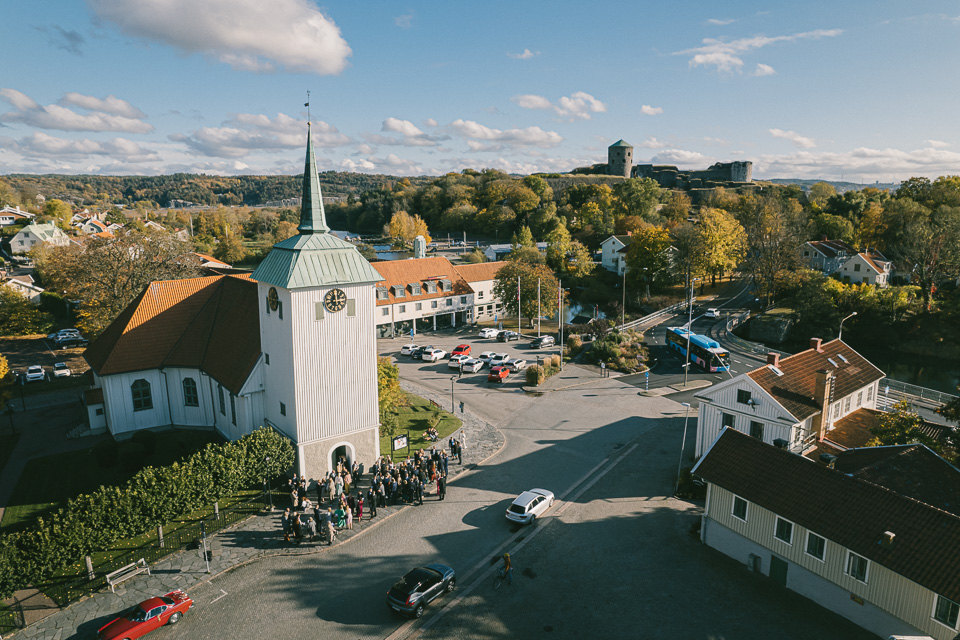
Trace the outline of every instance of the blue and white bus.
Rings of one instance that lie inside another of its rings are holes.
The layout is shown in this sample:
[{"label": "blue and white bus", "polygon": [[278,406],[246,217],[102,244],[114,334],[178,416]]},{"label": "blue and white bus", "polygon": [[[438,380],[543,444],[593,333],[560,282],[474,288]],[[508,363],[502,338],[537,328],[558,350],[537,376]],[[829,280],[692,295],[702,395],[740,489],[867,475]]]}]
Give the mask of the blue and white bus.
[{"label": "blue and white bus", "polygon": [[711,372],[719,372],[728,371],[730,362],[728,352],[717,342],[706,336],[692,333],[688,329],[681,327],[671,327],[666,329],[666,338],[668,346],[686,357],[686,353],[689,336],[690,354],[690,361]]}]

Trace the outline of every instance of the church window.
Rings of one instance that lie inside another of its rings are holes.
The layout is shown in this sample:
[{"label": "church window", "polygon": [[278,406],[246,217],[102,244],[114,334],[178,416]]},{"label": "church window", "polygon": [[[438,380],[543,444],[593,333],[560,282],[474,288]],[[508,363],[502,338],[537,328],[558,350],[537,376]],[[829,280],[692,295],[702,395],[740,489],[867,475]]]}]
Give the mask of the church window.
[{"label": "church window", "polygon": [[231,422],[235,427],[237,424],[236,412],[235,397],[232,393],[230,396]]},{"label": "church window", "polygon": [[283,301],[279,301],[278,304],[278,317],[281,321],[283,318]]},{"label": "church window", "polygon": [[315,303],[315,321],[320,321],[324,319],[324,303],[321,301]]},{"label": "church window", "polygon": [[346,313],[347,317],[356,317],[356,299],[348,299],[346,306]]},{"label": "church window", "polygon": [[226,415],[225,406],[225,401],[224,397],[223,388],[221,385],[218,385],[218,396],[219,410],[222,415]]},{"label": "church window", "polygon": [[265,364],[268,365],[270,364],[270,359],[269,354],[264,353],[265,360]]},{"label": "church window", "polygon": [[144,379],[137,379],[132,383],[131,388],[134,411],[151,410],[153,407],[150,383]]},{"label": "church window", "polygon": [[280,407],[280,413],[282,416],[286,416],[286,408],[285,403],[281,402],[279,403]]},{"label": "church window", "polygon": [[191,407],[199,407],[199,400],[197,384],[193,378],[184,378],[182,382],[184,405]]}]

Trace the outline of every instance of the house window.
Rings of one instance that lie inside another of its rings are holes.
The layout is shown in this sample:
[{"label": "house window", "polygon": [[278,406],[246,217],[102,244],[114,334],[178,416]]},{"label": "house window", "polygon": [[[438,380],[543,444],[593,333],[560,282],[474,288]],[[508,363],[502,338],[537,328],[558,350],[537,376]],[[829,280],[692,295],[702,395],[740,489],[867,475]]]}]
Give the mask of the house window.
[{"label": "house window", "polygon": [[416,303],[415,306],[415,310],[417,311],[421,311],[422,309],[422,303]]},{"label": "house window", "polygon": [[493,305],[487,305],[487,306],[486,310],[488,314],[493,312]]},{"label": "house window", "polygon": [[738,496],[734,496],[732,515],[738,519],[746,522],[747,518],[747,501]]},{"label": "house window", "polygon": [[449,298],[447,298],[446,301],[446,306],[453,306],[453,299]]},{"label": "house window", "polygon": [[134,411],[149,410],[153,408],[150,383],[144,379],[137,379],[131,384],[131,389]]},{"label": "house window", "polygon": [[95,415],[100,416],[104,415],[104,410],[103,408],[99,408],[95,410]]},{"label": "house window", "polygon": [[960,613],[960,605],[938,594],[934,612],[934,619],[952,629],[956,629],[958,618],[958,613]]},{"label": "house window", "polygon": [[232,393],[230,397],[231,422],[235,427],[237,425],[235,401],[235,397]]},{"label": "house window", "polygon": [[484,293],[482,290],[477,292],[478,299],[484,299]]},{"label": "house window", "polygon": [[196,381],[192,378],[185,378],[182,382],[183,397],[185,406],[194,407],[198,407],[199,403],[198,390]]},{"label": "house window", "polygon": [[396,298],[405,297],[405,290],[403,286],[397,285],[392,286],[393,293]]},{"label": "house window", "polygon": [[822,537],[811,532],[807,533],[806,553],[821,561],[824,561],[825,547],[825,539]]},{"label": "house window", "polygon": [[858,393],[857,398],[857,407],[860,407],[862,404],[863,393],[862,391]]},{"label": "house window", "polygon": [[376,292],[376,300],[384,300],[389,299],[389,294],[386,288],[377,287]]},{"label": "house window", "polygon": [[286,416],[286,407],[284,403],[280,401],[279,405],[280,409],[280,413],[282,416]]},{"label": "house window", "polygon": [[270,358],[269,354],[264,353],[265,360],[265,364],[268,365],[270,364]]},{"label": "house window", "polygon": [[437,300],[433,300],[432,302],[431,300],[431,308],[435,309],[438,308],[438,302]]},{"label": "house window", "polygon": [[735,416],[732,414],[722,413],[722,427],[728,427],[735,428]]},{"label": "house window", "polygon": [[418,283],[410,283],[409,285],[412,295],[417,296],[415,295],[420,295],[422,291],[422,286]]},{"label": "house window", "polygon": [[405,305],[399,305],[398,308],[399,313],[405,313]]},{"label": "house window", "polygon": [[867,401],[868,403],[872,401],[873,399],[873,386],[871,385],[867,390]]},{"label": "house window", "polygon": [[867,579],[868,561],[864,558],[852,552],[849,552],[846,570],[845,572],[856,580],[866,583]]},{"label": "house window", "polygon": [[752,421],[750,423],[750,436],[759,440],[763,442],[764,425],[762,422]]},{"label": "house window", "polygon": [[788,544],[792,544],[793,523],[778,516],[776,520],[774,537]]},{"label": "house window", "polygon": [[861,265],[859,264],[855,264],[854,266],[854,270],[855,272],[859,272],[861,269]]},{"label": "house window", "polygon": [[383,316],[388,316],[389,314],[389,308],[385,307],[383,309],[382,307],[381,314]]},{"label": "house window", "polygon": [[739,389],[737,391],[737,402],[743,404],[750,404],[752,397],[751,391],[747,390]]},{"label": "house window", "polygon": [[851,397],[848,396],[845,400],[844,403],[844,412],[845,414],[850,412],[851,404]]},{"label": "house window", "polygon": [[834,410],[833,415],[834,419],[838,418],[839,417],[840,409],[840,404],[838,401],[834,406]]},{"label": "house window", "polygon": [[467,304],[467,296],[461,296],[460,299],[460,303],[463,304]]},{"label": "house window", "polygon": [[222,415],[226,415],[225,406],[225,400],[222,386],[218,384],[218,398],[219,410]]},{"label": "house window", "polygon": [[807,251],[805,250],[803,254],[805,258],[806,257],[809,257],[809,251]]}]

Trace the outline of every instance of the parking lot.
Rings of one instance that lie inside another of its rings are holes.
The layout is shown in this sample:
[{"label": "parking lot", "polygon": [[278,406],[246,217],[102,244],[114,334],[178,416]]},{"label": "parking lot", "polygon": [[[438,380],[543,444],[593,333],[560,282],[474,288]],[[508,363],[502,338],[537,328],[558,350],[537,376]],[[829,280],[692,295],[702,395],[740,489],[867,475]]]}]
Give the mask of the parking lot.
[{"label": "parking lot", "polygon": [[25,372],[28,367],[34,365],[41,365],[47,374],[47,383],[52,375],[53,365],[58,362],[66,363],[74,377],[84,374],[89,368],[82,355],[85,348],[55,349],[53,343],[44,336],[28,336],[0,338],[0,354],[7,358],[10,370],[18,374]]}]

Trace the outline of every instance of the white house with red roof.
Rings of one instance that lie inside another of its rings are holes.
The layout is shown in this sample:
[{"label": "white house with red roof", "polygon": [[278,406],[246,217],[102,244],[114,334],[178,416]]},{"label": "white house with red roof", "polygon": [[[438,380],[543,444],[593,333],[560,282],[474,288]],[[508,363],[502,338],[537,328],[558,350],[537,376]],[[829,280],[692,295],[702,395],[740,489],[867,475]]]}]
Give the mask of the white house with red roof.
[{"label": "white house with red roof", "polygon": [[856,411],[876,408],[879,385],[885,374],[838,338],[825,343],[816,337],[808,350],[783,358],[773,353],[769,354],[767,365],[724,381],[694,395],[699,400],[696,457],[700,458],[723,429],[729,427],[768,443],[801,455],[826,437],[836,421]]},{"label": "white house with red roof", "polygon": [[853,284],[868,284],[883,288],[889,285],[889,280],[893,270],[893,264],[877,251],[870,250],[865,252],[858,252],[847,258],[835,272],[843,282]]},{"label": "white house with red roof", "polygon": [[35,219],[35,215],[24,210],[21,210],[19,206],[13,207],[5,206],[0,211],[0,227],[10,226],[20,224],[28,224]]}]

